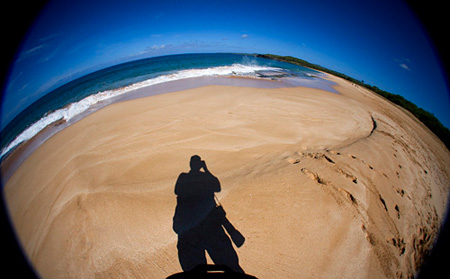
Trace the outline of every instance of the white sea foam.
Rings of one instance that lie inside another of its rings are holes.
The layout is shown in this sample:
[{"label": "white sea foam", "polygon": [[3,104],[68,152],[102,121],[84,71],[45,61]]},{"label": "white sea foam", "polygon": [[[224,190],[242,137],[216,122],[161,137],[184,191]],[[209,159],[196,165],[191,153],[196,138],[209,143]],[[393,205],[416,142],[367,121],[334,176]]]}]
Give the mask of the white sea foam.
[{"label": "white sea foam", "polygon": [[15,148],[20,144],[32,138],[45,128],[55,122],[61,120],[68,121],[81,114],[96,104],[137,89],[170,81],[207,76],[228,76],[232,75],[239,76],[252,76],[256,71],[273,70],[281,70],[277,68],[253,65],[234,64],[230,66],[223,66],[208,68],[183,70],[132,84],[128,86],[112,90],[108,90],[99,92],[67,106],[49,113],[27,128],[5,147],[1,150],[0,159],[9,152]]}]

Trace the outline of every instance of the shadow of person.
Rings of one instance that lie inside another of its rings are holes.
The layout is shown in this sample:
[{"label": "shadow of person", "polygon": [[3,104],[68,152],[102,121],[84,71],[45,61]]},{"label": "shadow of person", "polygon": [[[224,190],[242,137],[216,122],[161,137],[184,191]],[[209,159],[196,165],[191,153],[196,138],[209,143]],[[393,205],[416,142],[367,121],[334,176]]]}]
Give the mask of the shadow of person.
[{"label": "shadow of person", "polygon": [[224,230],[224,226],[232,234],[242,236],[234,243],[239,247],[243,244],[244,240],[243,236],[233,228],[225,216],[225,212],[222,207],[217,205],[215,201],[215,192],[221,192],[221,186],[219,180],[207,169],[205,162],[197,155],[193,155],[190,160],[190,171],[187,173],[181,173],[179,176],[175,186],[175,193],[177,196],[177,204],[173,220],[173,229],[178,235],[178,241],[177,245],[179,261],[183,271],[189,271],[198,265],[207,263],[205,252],[206,251],[216,265],[226,265],[236,272],[244,272],[240,266],[237,254],[233,247],[230,239]]}]

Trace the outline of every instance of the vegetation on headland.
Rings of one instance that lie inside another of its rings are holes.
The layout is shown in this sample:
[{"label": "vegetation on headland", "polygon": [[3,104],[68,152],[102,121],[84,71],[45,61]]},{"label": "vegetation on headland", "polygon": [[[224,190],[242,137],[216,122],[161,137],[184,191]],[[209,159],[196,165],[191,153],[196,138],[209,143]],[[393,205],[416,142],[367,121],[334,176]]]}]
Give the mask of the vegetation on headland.
[{"label": "vegetation on headland", "polygon": [[313,64],[307,61],[290,56],[281,56],[270,54],[258,54],[257,57],[270,59],[289,63],[306,67],[328,73],[335,76],[342,78],[360,86],[364,87],[370,90],[394,103],[404,108],[410,112],[433,132],[437,136],[438,136],[448,149],[450,149],[450,130],[446,127],[431,113],[419,107],[398,94],[394,94],[380,89],[376,86],[370,85],[341,73],[329,69],[316,64]]}]

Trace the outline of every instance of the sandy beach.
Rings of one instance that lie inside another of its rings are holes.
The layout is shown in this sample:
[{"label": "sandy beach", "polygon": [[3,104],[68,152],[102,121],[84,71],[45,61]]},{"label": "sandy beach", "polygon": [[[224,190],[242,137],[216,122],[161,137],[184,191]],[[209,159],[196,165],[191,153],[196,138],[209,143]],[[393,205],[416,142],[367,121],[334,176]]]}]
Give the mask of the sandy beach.
[{"label": "sandy beach", "polygon": [[221,190],[217,195],[227,213],[227,218],[246,239],[242,247],[235,247],[242,270],[259,278],[408,278],[416,272],[421,262],[423,253],[432,244],[444,215],[450,187],[450,153],[439,139],[409,113],[369,91],[338,78],[328,75],[339,94],[306,87],[276,88],[260,88],[220,85],[211,85],[114,103],[84,118],[54,135],[33,152],[10,177],[4,188],[5,196],[15,227],[27,254],[43,278],[164,278],[171,274],[182,271],[178,260],[177,235],[171,227],[177,201],[174,189],[179,173],[188,172],[190,156],[199,155],[205,161],[210,172],[220,180]]}]

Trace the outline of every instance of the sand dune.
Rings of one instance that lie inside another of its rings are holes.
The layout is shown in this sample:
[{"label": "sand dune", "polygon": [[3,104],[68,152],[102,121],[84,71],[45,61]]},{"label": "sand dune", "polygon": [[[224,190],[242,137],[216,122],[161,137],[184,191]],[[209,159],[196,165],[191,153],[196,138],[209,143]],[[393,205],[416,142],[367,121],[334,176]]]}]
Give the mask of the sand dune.
[{"label": "sand dune", "polygon": [[27,253],[43,278],[163,278],[181,270],[177,254],[177,236],[172,229],[172,219],[176,203],[174,187],[179,173],[189,171],[189,158],[196,153],[205,160],[209,169],[221,182],[222,190],[218,195],[227,213],[227,217],[247,240],[242,247],[236,248],[241,266],[246,272],[261,278],[406,278],[417,270],[423,252],[432,243],[444,214],[449,191],[450,153],[432,133],[408,113],[366,90],[334,77],[328,77],[339,84],[335,88],[340,94],[302,87],[269,89],[225,86],[209,86],[112,104],[63,130],[44,143],[14,173],[5,186],[6,199],[19,236]]}]

